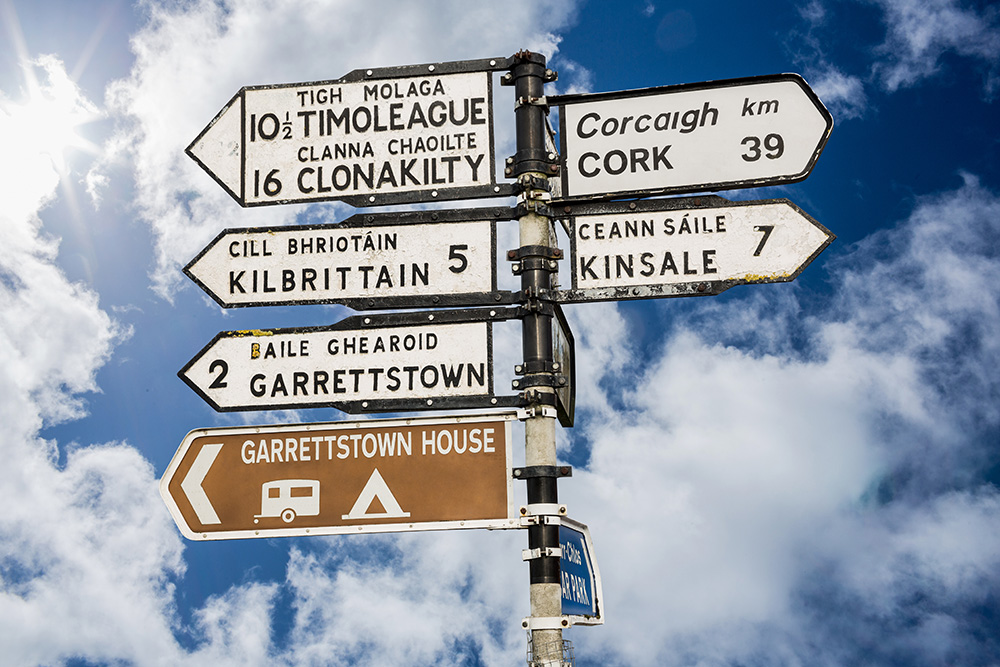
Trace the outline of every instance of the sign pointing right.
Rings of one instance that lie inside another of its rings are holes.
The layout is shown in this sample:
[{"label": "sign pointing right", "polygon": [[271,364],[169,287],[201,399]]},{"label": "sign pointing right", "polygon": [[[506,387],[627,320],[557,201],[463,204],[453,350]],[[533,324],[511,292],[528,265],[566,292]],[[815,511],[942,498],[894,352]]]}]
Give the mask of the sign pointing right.
[{"label": "sign pointing right", "polygon": [[790,282],[836,237],[789,200],[730,201],[713,195],[694,198],[657,199],[637,202],[611,202],[567,207],[566,221],[571,237],[572,289],[554,293],[555,301],[571,302],[714,295],[738,284]]},{"label": "sign pointing right", "polygon": [[833,118],[804,80],[795,74],[774,75],[608,93],[555,96],[547,98],[550,104],[559,108],[562,167],[562,200],[600,199],[657,194],[684,193],[792,183],[805,179],[811,171],[832,130]]}]

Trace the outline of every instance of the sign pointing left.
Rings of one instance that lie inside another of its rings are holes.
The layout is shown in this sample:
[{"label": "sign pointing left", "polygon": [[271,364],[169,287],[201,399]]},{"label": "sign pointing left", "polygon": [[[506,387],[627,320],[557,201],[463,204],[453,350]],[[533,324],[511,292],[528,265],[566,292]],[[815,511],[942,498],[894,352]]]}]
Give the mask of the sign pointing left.
[{"label": "sign pointing left", "polygon": [[339,303],[359,310],[427,306],[488,305],[514,302],[514,294],[497,289],[496,220],[511,219],[511,209],[500,207],[368,214],[358,214],[338,224],[232,229],[221,232],[183,271],[223,307]]},{"label": "sign pointing left", "polygon": [[484,308],[349,317],[331,326],[221,332],[177,374],[217,411],[289,409],[330,406],[350,413],[451,408],[509,407],[522,405],[520,397],[493,395],[492,323],[518,317],[518,309]]},{"label": "sign pointing left", "polygon": [[187,434],[160,480],[160,493],[182,533],[191,540],[476,528],[517,528],[520,524],[513,505],[511,465],[511,423],[519,413],[508,411],[490,414],[348,422],[198,429]]},{"label": "sign pointing left", "polygon": [[355,206],[366,206],[476,198],[512,195],[513,186],[496,182],[493,143],[492,72],[510,69],[509,58],[497,58],[388,68],[356,70],[334,81],[243,87],[185,150],[242,206],[329,201],[342,201]]}]

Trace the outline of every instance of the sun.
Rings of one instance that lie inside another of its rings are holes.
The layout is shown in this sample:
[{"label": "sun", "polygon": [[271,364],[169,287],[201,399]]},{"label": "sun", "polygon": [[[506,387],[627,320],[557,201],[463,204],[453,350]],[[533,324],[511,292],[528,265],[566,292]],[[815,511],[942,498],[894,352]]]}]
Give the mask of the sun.
[{"label": "sun", "polygon": [[[25,155],[31,154],[47,157],[58,174],[63,177],[67,172],[67,154],[72,150],[81,150],[94,154],[99,153],[99,148],[80,134],[80,127],[103,117],[97,107],[83,96],[76,84],[70,79],[61,61],[53,56],[41,56],[24,64],[27,99],[20,103],[5,105],[11,130],[8,139],[14,142],[11,153]],[[40,70],[45,76],[40,79],[35,73]]]}]

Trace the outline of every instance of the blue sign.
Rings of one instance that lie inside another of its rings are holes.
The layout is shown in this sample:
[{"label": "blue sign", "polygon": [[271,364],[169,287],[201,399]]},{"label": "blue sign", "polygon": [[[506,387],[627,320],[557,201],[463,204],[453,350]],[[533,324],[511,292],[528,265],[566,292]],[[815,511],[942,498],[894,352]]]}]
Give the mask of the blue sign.
[{"label": "blue sign", "polygon": [[562,597],[562,615],[587,618],[573,619],[577,622],[603,622],[601,611],[601,595],[599,574],[593,559],[589,531],[585,525],[563,518],[559,530],[559,540],[562,553],[560,561]]}]

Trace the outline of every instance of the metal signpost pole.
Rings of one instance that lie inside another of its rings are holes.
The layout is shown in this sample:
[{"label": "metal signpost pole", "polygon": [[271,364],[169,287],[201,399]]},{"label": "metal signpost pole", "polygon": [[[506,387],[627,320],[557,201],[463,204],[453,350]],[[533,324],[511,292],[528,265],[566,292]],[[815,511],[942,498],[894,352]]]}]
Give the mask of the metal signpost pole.
[{"label": "metal signpost pole", "polygon": [[528,557],[530,568],[530,599],[531,617],[527,620],[533,665],[562,665],[563,652],[559,546],[559,526],[546,522],[546,517],[557,514],[558,499],[556,478],[555,405],[552,341],[552,303],[540,301],[539,295],[548,293],[559,253],[552,246],[552,225],[542,193],[548,195],[548,175],[553,172],[555,155],[549,155],[545,149],[546,107],[543,84],[554,79],[554,73],[546,69],[544,55],[522,52],[515,56],[515,64],[507,81],[513,80],[515,91],[516,155],[508,164],[507,174],[517,176],[522,194],[519,209],[520,248],[509,255],[520,273],[525,312],[522,322],[523,364],[519,370],[525,377],[518,382],[533,405],[532,416],[525,421],[527,502],[528,516],[535,521],[528,528]]}]

